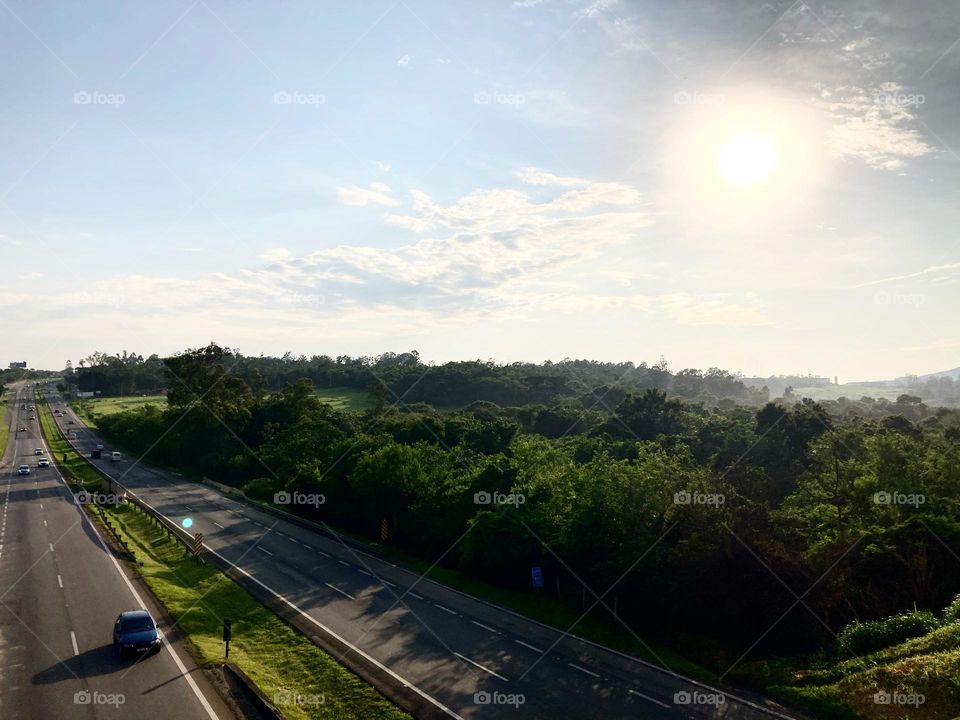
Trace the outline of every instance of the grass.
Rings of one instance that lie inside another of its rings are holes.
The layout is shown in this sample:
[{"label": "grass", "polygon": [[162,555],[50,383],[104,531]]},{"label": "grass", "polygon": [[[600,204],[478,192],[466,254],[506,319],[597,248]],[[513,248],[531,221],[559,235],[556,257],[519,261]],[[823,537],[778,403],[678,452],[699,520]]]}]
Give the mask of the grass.
[{"label": "grass", "polygon": [[816,401],[835,400],[844,396],[850,400],[858,400],[864,396],[877,399],[884,398],[894,401],[902,394],[911,392],[910,388],[864,383],[852,383],[846,384],[797,388],[793,390],[796,397],[806,397]]},{"label": "grass", "polygon": [[279,702],[279,708],[288,720],[370,718],[390,720],[410,720],[408,716],[384,698],[210,564],[199,565],[185,555],[183,547],[153,523],[151,518],[131,505],[124,505],[107,513],[142,563],[138,569],[153,592],[188,637],[198,665],[217,666],[222,662],[224,647],[221,637],[223,618],[231,618],[233,635],[229,658],[246,673],[271,701],[283,697],[283,693],[298,694],[309,701],[302,704]]},{"label": "grass", "polygon": [[9,438],[10,424],[12,417],[7,419],[6,412],[11,394],[7,391],[0,400],[0,459],[4,458]]},{"label": "grass", "polygon": [[83,485],[85,489],[93,490],[100,489],[102,482],[101,477],[89,463],[77,453],[61,433],[59,428],[56,424],[46,400],[38,392],[35,398],[36,414],[40,423],[42,433],[52,456],[56,461],[58,466],[68,483]]},{"label": "grass", "polygon": [[329,404],[337,410],[361,411],[369,409],[373,404],[369,395],[366,391],[345,387],[338,388],[324,388],[316,390],[315,396],[323,402]]},{"label": "grass", "polygon": [[[858,718],[897,720],[908,717],[953,718],[960,716],[960,621],[944,625],[928,634],[861,657],[835,658],[826,655],[813,658],[748,663],[733,673],[739,679],[764,688],[771,695],[799,707],[808,709],[824,720],[852,720]],[[918,707],[902,704],[879,704],[873,699],[878,692],[923,696],[923,701]]]},{"label": "grass", "polygon": [[88,426],[95,427],[98,417],[129,411],[136,410],[152,404],[160,409],[166,408],[166,396],[161,395],[138,397],[107,397],[79,400],[73,401],[72,406],[75,411]]}]

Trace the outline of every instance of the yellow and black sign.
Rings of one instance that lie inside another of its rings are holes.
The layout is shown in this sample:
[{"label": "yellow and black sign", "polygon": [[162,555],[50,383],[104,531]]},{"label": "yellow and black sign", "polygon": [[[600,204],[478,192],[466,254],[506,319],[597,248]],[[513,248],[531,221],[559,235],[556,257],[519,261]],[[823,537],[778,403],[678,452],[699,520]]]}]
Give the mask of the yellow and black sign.
[{"label": "yellow and black sign", "polygon": [[192,549],[194,554],[198,556],[201,554],[203,547],[203,535],[200,533],[195,533],[194,536]]}]

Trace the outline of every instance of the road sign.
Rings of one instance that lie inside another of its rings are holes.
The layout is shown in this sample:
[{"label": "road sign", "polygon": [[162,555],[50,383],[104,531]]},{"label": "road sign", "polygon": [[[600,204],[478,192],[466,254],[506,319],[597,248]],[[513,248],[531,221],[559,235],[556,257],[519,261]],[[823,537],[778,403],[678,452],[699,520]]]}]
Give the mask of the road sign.
[{"label": "road sign", "polygon": [[229,646],[232,634],[232,622],[228,619],[223,619],[223,640],[225,643],[225,658],[229,658]]},{"label": "road sign", "polygon": [[380,536],[382,541],[386,541],[389,537],[389,533],[388,522],[386,518],[382,518],[380,526]]},{"label": "road sign", "polygon": [[192,549],[194,554],[199,556],[202,552],[203,540],[203,535],[200,533],[195,533],[194,536]]},{"label": "road sign", "polygon": [[541,567],[537,566],[533,566],[531,569],[531,575],[532,585],[534,589],[539,589],[543,587],[543,576]]}]

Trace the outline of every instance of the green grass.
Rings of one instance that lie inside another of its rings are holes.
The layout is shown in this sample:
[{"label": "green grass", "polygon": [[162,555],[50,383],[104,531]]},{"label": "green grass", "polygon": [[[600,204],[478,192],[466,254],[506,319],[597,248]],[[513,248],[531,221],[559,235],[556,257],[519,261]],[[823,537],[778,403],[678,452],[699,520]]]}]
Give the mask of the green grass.
[{"label": "green grass", "polygon": [[0,401],[0,460],[4,457],[9,438],[10,424],[13,418],[7,418],[6,411],[9,404],[10,392],[4,394]]},{"label": "green grass", "polygon": [[125,397],[121,398],[113,397],[96,398],[72,401],[72,406],[75,411],[88,426],[95,428],[98,417],[129,411],[136,410],[149,405],[155,406],[162,410],[166,408],[166,396],[159,395],[139,397]]},{"label": "green grass", "polygon": [[353,388],[342,387],[338,388],[325,388],[316,390],[315,395],[323,402],[329,404],[337,410],[362,411],[370,408],[373,404],[369,395],[366,391],[358,390]]},{"label": "green grass", "polygon": [[107,517],[114,521],[142,564],[138,569],[153,592],[188,637],[198,664],[215,667],[223,661],[222,618],[231,618],[233,634],[229,659],[240,667],[272,701],[281,692],[324,698],[322,703],[302,704],[282,703],[279,708],[288,720],[370,718],[409,720],[408,716],[384,698],[210,564],[198,565],[190,558],[185,558],[184,549],[146,515],[130,504],[108,511]]},{"label": "green grass", "polygon": [[101,488],[102,478],[89,463],[77,453],[63,436],[55,422],[48,404],[39,392],[35,397],[36,414],[40,422],[42,433],[52,456],[67,482],[75,484],[82,484],[86,489],[93,490]]},{"label": "green grass", "polygon": [[[807,708],[824,720],[848,720],[858,718],[897,720],[908,717],[937,718],[955,718],[960,716],[960,622],[944,625],[928,634],[861,657],[835,658],[826,655],[813,658],[786,659],[749,663],[733,672],[734,677],[761,688],[772,696],[801,708]],[[925,699],[918,709],[910,706],[875,704],[873,695],[879,691],[922,694]]]},{"label": "green grass", "polygon": [[835,400],[844,396],[850,400],[858,400],[864,396],[877,399],[882,398],[894,401],[902,394],[911,393],[910,388],[864,383],[852,383],[848,384],[795,388],[794,395],[798,397],[806,397],[816,401]]}]

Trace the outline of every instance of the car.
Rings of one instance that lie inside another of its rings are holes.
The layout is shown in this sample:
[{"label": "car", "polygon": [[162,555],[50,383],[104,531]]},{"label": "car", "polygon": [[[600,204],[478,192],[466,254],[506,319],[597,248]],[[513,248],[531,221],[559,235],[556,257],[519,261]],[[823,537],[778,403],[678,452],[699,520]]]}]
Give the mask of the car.
[{"label": "car", "polygon": [[41,457],[38,461],[38,467],[50,467],[50,460],[44,457]]},{"label": "car", "polygon": [[116,451],[112,451],[110,457],[111,461],[115,462],[120,461],[121,457],[121,453]]},{"label": "car", "polygon": [[34,420],[36,419],[34,415],[30,415],[29,418],[30,420]]},{"label": "car", "polygon": [[103,444],[99,444],[99,442],[96,446],[96,449],[102,451],[104,448]]},{"label": "car", "polygon": [[149,611],[143,609],[123,612],[118,617],[114,624],[113,637],[113,645],[116,653],[121,659],[129,653],[151,653],[159,649],[161,642],[157,625]]},{"label": "car", "polygon": [[30,469],[28,465],[23,465],[23,464],[19,466],[18,470],[18,474],[21,475],[29,475],[30,473]]},{"label": "car", "polygon": [[22,432],[26,432],[26,427],[24,426],[20,426],[19,431]]},{"label": "car", "polygon": [[35,448],[34,454],[40,456],[38,455],[43,455],[43,451],[44,452],[42,448]]}]

